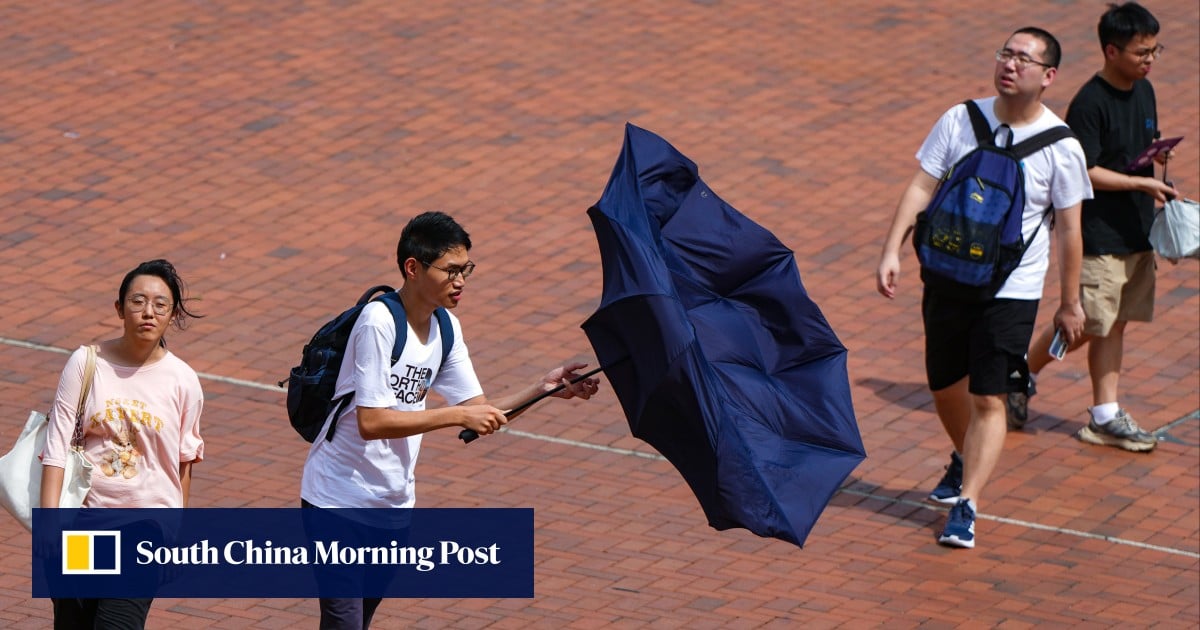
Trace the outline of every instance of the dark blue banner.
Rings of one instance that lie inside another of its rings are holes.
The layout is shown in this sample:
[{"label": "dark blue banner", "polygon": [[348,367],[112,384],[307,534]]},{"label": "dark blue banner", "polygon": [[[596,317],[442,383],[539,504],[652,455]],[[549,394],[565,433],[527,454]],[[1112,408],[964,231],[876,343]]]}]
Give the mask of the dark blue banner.
[{"label": "dark blue banner", "polygon": [[192,509],[35,509],[33,522],[32,597],[138,598],[151,597],[262,597],[533,598],[533,509],[353,509],[282,508]]}]

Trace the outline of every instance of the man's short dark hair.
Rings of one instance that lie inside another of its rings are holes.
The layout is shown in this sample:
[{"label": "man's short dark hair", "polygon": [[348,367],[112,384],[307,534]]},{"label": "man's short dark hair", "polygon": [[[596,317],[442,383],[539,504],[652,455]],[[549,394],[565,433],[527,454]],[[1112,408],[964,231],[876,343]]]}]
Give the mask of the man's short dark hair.
[{"label": "man's short dark hair", "polygon": [[397,246],[397,263],[403,273],[405,260],[412,258],[427,266],[451,249],[461,246],[468,250],[472,247],[468,233],[450,216],[442,212],[434,211],[421,214],[413,218],[404,228]]},{"label": "man's short dark hair", "polygon": [[1029,26],[1014,31],[1013,35],[1020,34],[1028,34],[1040,40],[1044,43],[1045,49],[1043,56],[1042,63],[1054,68],[1058,68],[1061,61],[1061,47],[1058,41],[1052,34],[1045,30],[1037,27]]},{"label": "man's short dark hair", "polygon": [[1110,44],[1123,49],[1134,37],[1143,36],[1156,36],[1160,28],[1158,21],[1147,9],[1135,2],[1127,2],[1123,4],[1109,4],[1109,9],[1101,16],[1097,30],[1102,50]]}]

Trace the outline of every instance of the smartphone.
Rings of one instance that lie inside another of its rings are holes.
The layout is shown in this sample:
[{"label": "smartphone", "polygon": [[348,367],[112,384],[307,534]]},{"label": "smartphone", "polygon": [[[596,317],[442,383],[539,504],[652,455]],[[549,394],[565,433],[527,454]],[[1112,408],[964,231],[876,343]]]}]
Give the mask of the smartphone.
[{"label": "smartphone", "polygon": [[1049,355],[1054,358],[1061,361],[1067,353],[1068,348],[1068,344],[1064,331],[1060,328],[1057,329],[1049,347]]},{"label": "smartphone", "polygon": [[1179,137],[1164,139],[1158,139],[1136,156],[1126,167],[1126,171],[1131,173],[1144,168],[1152,164],[1156,155],[1162,153],[1169,151],[1184,138],[1181,136]]}]

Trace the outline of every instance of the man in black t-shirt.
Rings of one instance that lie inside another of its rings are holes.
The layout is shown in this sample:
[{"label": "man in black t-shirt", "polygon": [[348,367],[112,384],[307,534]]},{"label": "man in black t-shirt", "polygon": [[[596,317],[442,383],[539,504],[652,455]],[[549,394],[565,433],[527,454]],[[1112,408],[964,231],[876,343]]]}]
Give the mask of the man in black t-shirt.
[{"label": "man in black t-shirt", "polygon": [[[1179,194],[1173,187],[1154,178],[1153,164],[1131,172],[1126,168],[1159,134],[1154,91],[1146,76],[1164,48],[1157,41],[1159,23],[1148,10],[1132,1],[1121,5],[1111,5],[1099,21],[1098,32],[1104,56],[1104,67],[1079,90],[1069,106],[1066,120],[1084,148],[1095,197],[1082,203],[1082,225],[1084,254],[1081,272],[1081,300],[1087,319],[1083,336],[1070,346],[1071,351],[1090,341],[1088,364],[1094,394],[1089,423],[1075,435],[1084,442],[1113,446],[1132,451],[1151,451],[1157,438],[1141,429],[1117,399],[1126,322],[1152,320],[1155,274],[1154,254],[1148,238],[1156,204]],[[1011,429],[1023,426],[1037,373],[1050,361],[1049,348],[1054,333],[1053,326],[1042,333],[1030,348],[1028,360],[1031,374],[1028,392],[1009,394],[1008,415]],[[1157,156],[1161,163],[1170,157],[1169,153]]]}]

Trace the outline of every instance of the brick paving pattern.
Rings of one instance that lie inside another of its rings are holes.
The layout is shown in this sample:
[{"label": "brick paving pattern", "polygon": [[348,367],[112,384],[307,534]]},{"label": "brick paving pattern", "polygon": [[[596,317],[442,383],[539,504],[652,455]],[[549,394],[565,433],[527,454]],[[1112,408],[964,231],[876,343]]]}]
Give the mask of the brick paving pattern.
[{"label": "brick paving pattern", "polygon": [[[806,285],[848,348],[854,399],[869,457],[827,509],[804,549],[739,531],[711,531],[678,473],[630,434],[610,389],[591,404],[548,403],[526,414],[507,432],[464,447],[449,430],[427,437],[419,473],[421,506],[521,506],[537,510],[536,598],[385,601],[376,620],[379,628],[701,628],[1034,626],[1195,628],[1200,622],[1200,284],[1195,261],[1160,265],[1156,322],[1130,327],[1122,401],[1146,427],[1168,438],[1149,456],[1084,445],[1070,437],[1083,423],[1090,389],[1082,354],[1044,372],[1026,431],[1009,435],[1003,459],[982,503],[975,551],[948,550],[933,542],[945,512],[920,502],[940,475],[949,450],[923,383],[916,259],[907,259],[900,297],[892,304],[875,294],[873,274],[886,224],[917,163],[911,156],[938,115],[963,97],[991,95],[992,52],[1015,27],[1036,23],[1056,33],[1065,47],[1063,67],[1045,100],[1058,112],[1101,62],[1094,31],[1102,2],[718,2],[475,2],[216,0],[209,2],[49,2],[0,5],[0,378],[0,445],[13,442],[29,409],[48,406],[66,350],[120,331],[110,305],[122,274],[139,261],[165,255],[177,264],[207,317],[169,338],[173,349],[207,377],[204,423],[209,459],[195,470],[194,506],[295,506],[305,446],[287,427],[275,382],[284,376],[315,327],[376,281],[397,281],[393,252],[400,228],[417,210],[446,209],[472,232],[477,269],[459,312],[487,391],[525,383],[559,360],[595,360],[579,325],[598,304],[600,258],[584,211],[602,192],[628,121],[658,132],[695,160],[713,190],[793,247]],[[1200,6],[1189,0],[1151,2],[1168,49],[1153,71],[1164,133],[1187,136],[1169,170],[1183,192],[1200,197]],[[156,601],[151,628],[315,628],[316,604],[307,600],[200,599]],[[0,626],[46,628],[50,602],[30,599],[28,533],[0,514]]]}]

